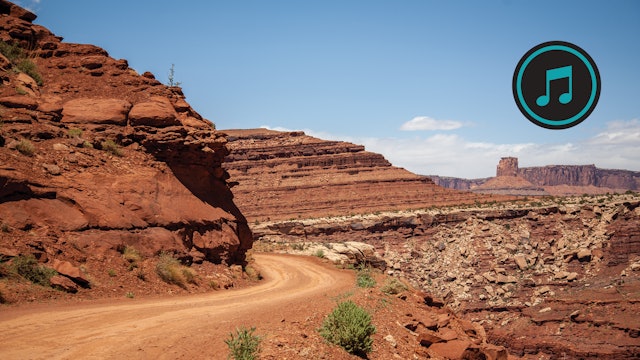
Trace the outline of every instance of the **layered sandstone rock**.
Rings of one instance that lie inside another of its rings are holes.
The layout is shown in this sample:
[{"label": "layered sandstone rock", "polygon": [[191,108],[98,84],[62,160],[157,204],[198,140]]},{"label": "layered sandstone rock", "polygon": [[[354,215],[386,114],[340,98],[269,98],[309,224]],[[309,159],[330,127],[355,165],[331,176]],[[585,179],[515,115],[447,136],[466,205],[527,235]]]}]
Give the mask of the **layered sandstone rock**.
[{"label": "layered sandstone rock", "polygon": [[238,185],[233,188],[237,204],[251,222],[279,219],[306,218],[320,216],[362,213],[386,210],[400,210],[424,208],[436,205],[448,205],[499,200],[503,197],[448,190],[435,185],[429,178],[416,175],[404,169],[392,166],[382,155],[365,151],[363,146],[345,142],[321,140],[307,135],[302,132],[281,132],[262,129],[245,130],[224,130],[228,136],[230,153],[227,157],[224,166]]},{"label": "layered sandstone rock", "polygon": [[[65,270],[119,259],[123,247],[134,247],[144,258],[168,251],[186,262],[243,263],[246,251],[251,247],[252,238],[245,219],[233,202],[227,174],[221,165],[228,152],[226,138],[189,106],[180,88],[164,86],[150,75],[140,76],[125,61],[111,58],[106,51],[95,46],[66,43],[43,27],[32,23],[34,15],[2,0],[0,4],[0,40],[19,48],[37,68],[38,83],[29,75],[14,70],[11,60],[0,72],[0,105],[0,192],[1,256],[32,255],[80,285],[87,285],[88,280]],[[62,279],[56,278],[56,286],[69,288]]]}]

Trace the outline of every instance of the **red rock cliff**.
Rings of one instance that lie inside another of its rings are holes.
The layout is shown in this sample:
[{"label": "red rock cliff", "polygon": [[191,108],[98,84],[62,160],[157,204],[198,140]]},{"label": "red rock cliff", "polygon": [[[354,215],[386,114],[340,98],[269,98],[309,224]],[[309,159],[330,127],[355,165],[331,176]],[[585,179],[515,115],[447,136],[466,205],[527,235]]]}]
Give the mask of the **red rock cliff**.
[{"label": "red rock cliff", "polygon": [[[221,165],[228,152],[225,137],[189,106],[180,88],[164,86],[149,73],[139,75],[123,60],[112,59],[104,49],[91,45],[65,43],[44,27],[32,23],[36,16],[6,1],[0,1],[0,37],[5,55],[0,56],[0,119],[0,222],[2,226],[0,255],[33,254],[43,262],[63,259],[77,263],[105,259],[105,254],[127,245],[133,246],[148,256],[164,251],[171,252],[184,260],[232,263],[242,262],[252,242],[250,231],[243,216],[235,205],[226,182],[228,175]],[[32,71],[19,70],[21,61],[31,62]]]}]

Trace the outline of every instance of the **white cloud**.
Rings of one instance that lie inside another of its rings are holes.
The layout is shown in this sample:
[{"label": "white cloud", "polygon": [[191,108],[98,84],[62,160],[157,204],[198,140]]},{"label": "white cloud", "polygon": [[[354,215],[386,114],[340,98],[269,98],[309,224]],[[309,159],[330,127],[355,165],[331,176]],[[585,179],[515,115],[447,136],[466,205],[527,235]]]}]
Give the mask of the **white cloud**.
[{"label": "white cloud", "polygon": [[461,122],[452,120],[438,120],[431,118],[427,116],[418,116],[403,124],[400,128],[400,130],[407,131],[419,131],[424,130],[428,131],[439,130],[454,130],[462,127],[463,125]]},{"label": "white cloud", "polygon": [[[570,165],[583,165],[594,164],[599,168],[622,169],[640,171],[640,121],[636,119],[627,121],[613,121],[608,123],[605,130],[592,137],[577,141],[562,143],[498,143],[469,141],[457,134],[449,134],[438,133],[427,137],[397,138],[350,137],[303,129],[308,135],[323,139],[346,141],[364,145],[368,151],[381,153],[393,164],[418,174],[476,178],[495,176],[496,165],[501,157],[510,156],[519,157],[519,166]],[[270,128],[275,130],[292,131],[281,128]]]}]

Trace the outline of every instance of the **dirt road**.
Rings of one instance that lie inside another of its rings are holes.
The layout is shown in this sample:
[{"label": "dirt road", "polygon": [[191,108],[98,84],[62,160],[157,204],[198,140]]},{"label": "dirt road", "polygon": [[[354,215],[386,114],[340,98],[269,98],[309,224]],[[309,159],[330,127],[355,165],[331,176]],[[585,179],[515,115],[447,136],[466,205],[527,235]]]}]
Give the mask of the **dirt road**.
[{"label": "dirt road", "polygon": [[204,295],[184,296],[149,300],[123,299],[110,302],[76,305],[32,306],[0,309],[0,359],[225,359],[228,351],[224,341],[237,326],[256,326],[262,335],[271,336],[280,323],[295,321],[304,322],[312,312],[327,312],[336,303],[330,299],[354,287],[353,273],[322,264],[317,259],[273,254],[255,254],[256,263],[265,278],[260,284],[249,288],[217,292]]}]

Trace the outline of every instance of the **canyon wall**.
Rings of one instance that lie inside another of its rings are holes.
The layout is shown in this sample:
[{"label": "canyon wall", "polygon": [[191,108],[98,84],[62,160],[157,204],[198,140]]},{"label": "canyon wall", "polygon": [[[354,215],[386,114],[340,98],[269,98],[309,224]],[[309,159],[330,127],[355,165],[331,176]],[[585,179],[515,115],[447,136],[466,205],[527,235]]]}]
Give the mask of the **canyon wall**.
[{"label": "canyon wall", "polygon": [[237,204],[250,222],[302,218],[395,210],[412,209],[499,200],[507,198],[494,195],[475,194],[443,188],[434,184],[428,177],[416,175],[404,169],[392,166],[382,155],[366,151],[363,146],[346,142],[317,139],[300,132],[281,132],[262,129],[224,130],[227,135],[230,152],[223,165],[235,182],[233,190]]}]

